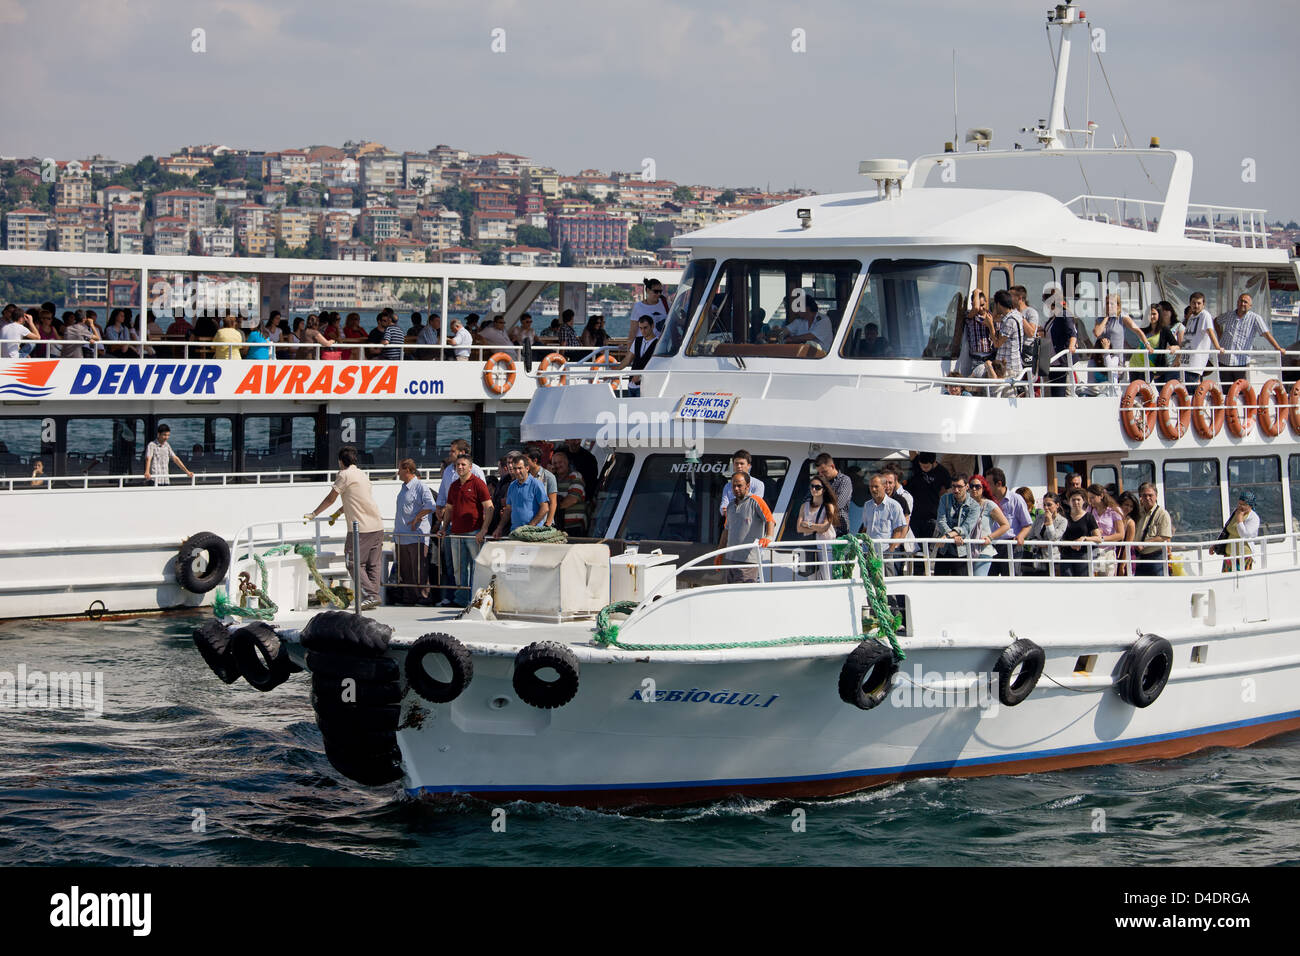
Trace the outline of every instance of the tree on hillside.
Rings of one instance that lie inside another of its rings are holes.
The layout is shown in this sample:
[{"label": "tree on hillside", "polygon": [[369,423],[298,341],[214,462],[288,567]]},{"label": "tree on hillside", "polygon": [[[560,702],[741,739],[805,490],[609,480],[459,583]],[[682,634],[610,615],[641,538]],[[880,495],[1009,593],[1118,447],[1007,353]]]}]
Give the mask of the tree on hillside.
[{"label": "tree on hillside", "polygon": [[560,261],[559,266],[564,267],[573,266],[575,262],[575,257],[570,244],[565,242],[561,250]]},{"label": "tree on hillside", "polygon": [[688,186],[678,186],[673,190],[672,199],[677,202],[688,202],[694,199],[693,191]]},{"label": "tree on hillside", "polygon": [[528,225],[520,225],[517,230],[517,240],[518,244],[550,249],[552,245],[552,239],[548,230]]},{"label": "tree on hillside", "polygon": [[658,248],[658,242],[655,238],[652,229],[644,224],[639,223],[629,228],[628,243],[630,247],[652,251]]},{"label": "tree on hillside", "polygon": [[737,195],[733,189],[725,189],[719,196],[717,200],[718,203],[727,205],[736,203]]}]

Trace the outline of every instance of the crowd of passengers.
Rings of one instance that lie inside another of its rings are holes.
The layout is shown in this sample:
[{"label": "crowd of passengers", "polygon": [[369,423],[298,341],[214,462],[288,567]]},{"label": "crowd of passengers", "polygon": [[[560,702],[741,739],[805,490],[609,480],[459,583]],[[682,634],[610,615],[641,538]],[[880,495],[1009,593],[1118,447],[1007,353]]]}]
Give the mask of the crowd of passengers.
[{"label": "crowd of passengers", "polygon": [[[1068,472],[1063,492],[1044,494],[1041,506],[1028,486],[1010,490],[1003,469],[994,466],[981,475],[947,468],[933,452],[913,453],[906,477],[901,463],[888,462],[871,475],[840,472],[831,454],[818,455],[806,499],[797,507],[796,532],[817,539],[816,577],[831,577],[833,539],[850,532],[865,534],[880,544],[886,574],[1006,576],[1162,576],[1169,573],[1173,518],[1158,501],[1155,485],[1143,482],[1136,493],[1098,484],[1084,485],[1081,473]],[[725,519],[720,548],[754,543],[756,547],[722,555],[729,581],[758,581],[760,548],[770,546],[776,523],[762,498],[763,482],[750,474],[753,458],[743,449],[732,455],[733,472],[722,505]],[[1254,492],[1243,489],[1215,552],[1225,555],[1224,571],[1250,569],[1254,560],[1250,541],[1259,536],[1260,522]],[[939,544],[924,544],[916,539],[945,539]]]},{"label": "crowd of passengers", "polygon": [[[570,537],[586,537],[592,515],[591,489],[596,486],[598,466],[595,456],[576,439],[557,445],[529,445],[522,451],[511,451],[498,462],[498,474],[490,476],[473,460],[469,442],[458,438],[448,445],[436,491],[420,477],[420,465],[408,457],[399,463],[393,537],[395,560],[392,603],[466,607],[470,600],[474,565],[479,551],[489,539],[497,540],[524,526],[560,529]],[[350,530],[356,521],[360,559],[352,561],[353,536],[345,538],[345,552],[357,587],[368,606],[380,601],[383,522],[366,473],[359,468],[357,449],[347,445],[339,452],[339,471],[330,494],[304,519],[313,521],[339,502],[330,522],[343,515]],[[153,458],[165,478],[169,457],[165,454]]]},{"label": "crowd of passengers", "polygon": [[[1065,396],[1079,386],[1112,385],[1141,378],[1159,385],[1173,380],[1194,387],[1216,370],[1224,386],[1246,375],[1253,343],[1261,335],[1280,355],[1284,382],[1290,387],[1300,376],[1300,341],[1287,349],[1275,339],[1262,316],[1252,310],[1252,296],[1242,292],[1234,309],[1215,317],[1207,310],[1205,293],[1193,292],[1180,320],[1176,307],[1166,299],[1151,305],[1143,322],[1124,311],[1120,294],[1106,295],[1104,314],[1090,324],[1093,343],[1086,373],[1077,370],[1075,352],[1081,348],[1079,330],[1090,322],[1072,315],[1059,288],[1050,286],[1042,293],[1042,313],[1029,304],[1025,286],[1016,286],[988,295],[976,288],[958,314],[950,355],[960,363],[949,375],[960,379],[985,378],[1001,382],[987,387],[955,382],[947,387],[950,394],[1015,394],[1026,389],[1025,381],[1045,372],[1047,396]],[[1142,345],[1139,351],[1125,348],[1125,332],[1132,333]]]},{"label": "crowd of passengers", "polygon": [[556,351],[571,361],[598,349],[611,348],[626,352],[622,367],[643,368],[654,350],[666,319],[666,303],[662,283],[646,278],[644,296],[632,306],[630,335],[616,338],[606,330],[606,316],[592,314],[579,332],[574,310],[566,309],[543,329],[535,328],[532,315],[526,312],[507,328],[506,315],[450,317],[444,346],[440,316],[413,312],[405,330],[393,309],[379,311],[374,327],[366,328],[359,312],[322,311],[287,321],[277,309],[257,323],[230,312],[219,318],[203,314],[192,321],[178,314],[164,330],[151,309],[146,312],[146,342],[139,344],[139,315],[126,308],[113,308],[102,326],[94,309],[67,310],[58,315],[52,301],[25,309],[8,303],[0,316],[0,358],[180,357],[187,351],[172,343],[191,343],[189,357],[228,360],[312,359],[393,361],[402,359],[470,361],[472,354],[482,359],[500,349],[514,361],[525,342]]}]

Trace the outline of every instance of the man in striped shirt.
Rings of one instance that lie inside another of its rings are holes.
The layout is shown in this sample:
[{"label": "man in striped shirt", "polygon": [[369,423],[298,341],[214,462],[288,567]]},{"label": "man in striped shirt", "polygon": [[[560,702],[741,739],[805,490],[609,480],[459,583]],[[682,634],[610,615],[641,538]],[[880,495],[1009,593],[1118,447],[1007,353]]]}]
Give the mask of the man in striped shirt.
[{"label": "man in striped shirt", "polygon": [[398,325],[396,317],[392,310],[385,309],[378,317],[378,323],[380,334],[380,340],[384,343],[384,347],[379,352],[378,358],[383,361],[396,361],[401,360],[403,351],[401,347],[405,340],[405,335]]},{"label": "man in striped shirt", "polygon": [[1261,315],[1251,310],[1252,298],[1248,293],[1242,293],[1238,298],[1236,310],[1219,317],[1217,321],[1223,329],[1222,346],[1225,351],[1221,359],[1220,378],[1225,384],[1247,377],[1246,367],[1249,357],[1242,352],[1251,349],[1256,337],[1262,335],[1273,348],[1284,354],[1286,350],[1277,341],[1268,329]]}]

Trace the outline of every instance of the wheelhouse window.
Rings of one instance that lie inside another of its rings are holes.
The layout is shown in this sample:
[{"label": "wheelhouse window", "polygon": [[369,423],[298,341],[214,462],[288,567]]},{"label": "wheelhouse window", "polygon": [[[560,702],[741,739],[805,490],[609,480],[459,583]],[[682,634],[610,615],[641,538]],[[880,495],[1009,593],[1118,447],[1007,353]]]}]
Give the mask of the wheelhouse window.
[{"label": "wheelhouse window", "polygon": [[857,261],[783,260],[726,260],[717,275],[687,353],[691,356],[798,358],[817,359],[829,353],[861,267]]},{"label": "wheelhouse window", "polygon": [[1203,541],[1216,539],[1224,523],[1222,510],[1219,463],[1216,459],[1192,459],[1166,461],[1163,468],[1166,507],[1173,521],[1173,541]]},{"label": "wheelhouse window", "polygon": [[970,286],[971,267],[964,263],[929,260],[874,260],[871,265],[855,310],[852,324],[841,348],[841,356],[854,359],[909,358],[943,358],[949,353],[957,315]]},{"label": "wheelhouse window", "polygon": [[716,259],[691,259],[677,287],[669,311],[668,317],[655,354],[659,356],[671,356],[677,354],[685,338],[690,321],[705,294],[716,264]]},{"label": "wheelhouse window", "polygon": [[1274,456],[1256,457],[1232,457],[1228,458],[1229,509],[1236,509],[1238,495],[1244,491],[1253,491],[1257,499],[1254,509],[1259,515],[1261,524],[1260,529],[1262,534],[1276,534],[1285,532],[1280,458]]},{"label": "wheelhouse window", "polygon": [[[680,453],[648,456],[643,464],[628,502],[618,536],[627,540],[660,540],[712,544],[719,540],[722,522],[721,500],[731,473],[731,458],[729,454],[702,455],[699,461],[688,460]],[[751,475],[764,481],[764,499],[770,507],[777,501],[789,468],[789,459],[754,454]]]}]

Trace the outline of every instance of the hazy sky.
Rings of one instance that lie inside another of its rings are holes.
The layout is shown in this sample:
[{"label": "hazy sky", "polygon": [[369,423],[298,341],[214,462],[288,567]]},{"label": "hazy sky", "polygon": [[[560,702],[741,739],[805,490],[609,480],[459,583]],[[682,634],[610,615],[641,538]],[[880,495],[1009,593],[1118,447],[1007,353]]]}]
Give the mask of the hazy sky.
[{"label": "hazy sky", "polygon": [[[203,142],[272,150],[372,138],[400,151],[448,143],[479,152],[510,150],[572,174],[582,167],[636,170],[651,156],[660,176],[689,184],[810,186],[826,193],[871,186],[855,174],[859,158],[908,157],[939,149],[952,135],[952,50],[957,48],[959,125],[993,127],[996,146],[1031,141],[1017,130],[1047,116],[1052,77],[1043,0],[917,0],[879,5],[850,0],[621,3],[616,0],[485,0],[472,6],[435,0],[278,0],[0,0],[0,50],[5,62],[0,154],[78,158],[97,152],[125,161]],[[1267,207],[1271,217],[1300,218],[1295,95],[1300,88],[1300,27],[1290,5],[1276,0],[1103,0],[1080,4],[1106,34],[1103,62],[1134,140],[1191,149],[1197,161],[1193,201]],[[1100,124],[1099,145],[1124,134],[1093,56],[1090,116]],[[1084,123],[1089,56],[1077,29],[1068,102],[1072,125]],[[1153,195],[1137,170],[1128,180],[1094,177],[1091,190]],[[1051,171],[1064,195],[1086,191],[1076,168]],[[192,52],[194,29],[205,30],[206,53]],[[1245,158],[1255,160],[1256,182],[1241,181]],[[792,51],[794,30],[804,30],[806,53]],[[496,28],[504,30],[505,52],[492,52]]]}]

